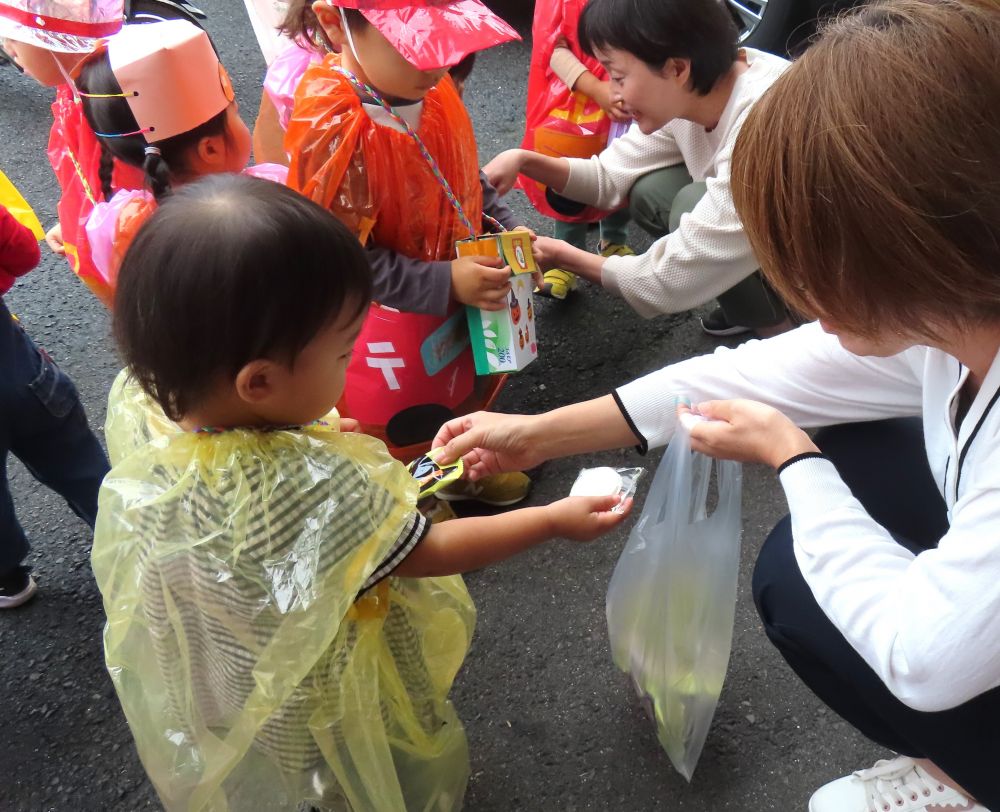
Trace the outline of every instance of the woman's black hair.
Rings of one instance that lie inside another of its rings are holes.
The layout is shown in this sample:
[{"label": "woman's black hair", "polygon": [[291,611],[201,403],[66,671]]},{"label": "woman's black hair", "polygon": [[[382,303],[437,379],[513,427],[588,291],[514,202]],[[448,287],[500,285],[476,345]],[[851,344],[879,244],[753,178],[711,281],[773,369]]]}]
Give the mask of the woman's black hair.
[{"label": "woman's black hair", "polygon": [[630,53],[655,70],[660,70],[670,57],[690,60],[691,90],[705,96],[730,69],[738,56],[738,28],[722,0],[589,0],[578,21],[578,37],[584,51],[593,57],[595,49],[611,48]]},{"label": "woman's black hair", "polygon": [[[98,137],[102,149],[99,174],[105,199],[109,199],[113,193],[112,176],[114,158],[144,170],[148,184],[154,196],[158,200],[170,192],[171,178],[186,172],[189,150],[204,137],[227,136],[227,110],[223,111],[190,131],[154,143],[161,154],[146,154],[147,141],[143,134],[109,137]],[[133,133],[140,129],[126,99],[121,94],[121,87],[111,68],[107,50],[102,48],[82,62],[76,84],[81,93],[109,95],[105,98],[82,97],[83,112],[94,133]]]},{"label": "woman's black hair", "polygon": [[242,175],[216,174],[185,185],[167,197],[141,229],[127,251],[120,268],[114,306],[114,334],[124,360],[138,382],[172,420],[178,420],[200,403],[224,377],[233,380],[241,368],[254,359],[267,358],[292,366],[303,348],[326,326],[362,313],[372,298],[372,277],[366,254],[357,238],[330,212],[283,185]]}]

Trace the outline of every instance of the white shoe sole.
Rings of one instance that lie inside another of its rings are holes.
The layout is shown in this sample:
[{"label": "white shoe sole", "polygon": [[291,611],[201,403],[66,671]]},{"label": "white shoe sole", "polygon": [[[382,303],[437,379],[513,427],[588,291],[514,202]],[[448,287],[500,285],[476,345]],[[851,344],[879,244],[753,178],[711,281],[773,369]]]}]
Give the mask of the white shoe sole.
[{"label": "white shoe sole", "polygon": [[750,333],[752,330],[748,327],[737,325],[733,325],[729,327],[721,329],[714,329],[707,327],[703,321],[701,321],[701,328],[705,334],[717,337],[726,337]]},{"label": "white shoe sole", "polygon": [[34,596],[37,591],[37,585],[33,578],[29,577],[28,586],[23,590],[15,595],[9,596],[0,596],[0,609],[5,609],[14,608],[27,602]]}]

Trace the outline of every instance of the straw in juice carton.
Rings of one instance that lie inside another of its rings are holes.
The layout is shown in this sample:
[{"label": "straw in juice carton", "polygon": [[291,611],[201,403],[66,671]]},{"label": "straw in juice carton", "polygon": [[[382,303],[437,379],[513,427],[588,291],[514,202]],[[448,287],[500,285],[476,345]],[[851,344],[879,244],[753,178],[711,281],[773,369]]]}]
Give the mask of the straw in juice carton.
[{"label": "straw in juice carton", "polygon": [[467,306],[467,317],[476,371],[478,375],[497,374],[521,371],[537,357],[537,341],[532,292],[534,285],[534,274],[538,269],[532,254],[530,234],[520,231],[489,235],[457,242],[456,247],[458,257],[470,255],[502,257],[512,269],[511,288],[506,307],[495,312]]}]

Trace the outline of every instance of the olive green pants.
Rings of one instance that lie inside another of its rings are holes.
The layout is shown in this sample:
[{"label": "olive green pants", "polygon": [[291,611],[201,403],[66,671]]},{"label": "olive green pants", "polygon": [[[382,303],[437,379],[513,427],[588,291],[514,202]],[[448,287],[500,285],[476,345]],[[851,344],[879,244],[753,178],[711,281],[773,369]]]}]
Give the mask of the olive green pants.
[{"label": "olive green pants", "polygon": [[[629,208],[632,220],[657,239],[677,228],[682,215],[691,211],[706,192],[705,182],[694,182],[684,166],[678,165],[655,171],[640,178],[631,188]],[[771,327],[783,321],[788,316],[784,304],[757,271],[718,296],[718,302],[728,323],[753,328]]]}]

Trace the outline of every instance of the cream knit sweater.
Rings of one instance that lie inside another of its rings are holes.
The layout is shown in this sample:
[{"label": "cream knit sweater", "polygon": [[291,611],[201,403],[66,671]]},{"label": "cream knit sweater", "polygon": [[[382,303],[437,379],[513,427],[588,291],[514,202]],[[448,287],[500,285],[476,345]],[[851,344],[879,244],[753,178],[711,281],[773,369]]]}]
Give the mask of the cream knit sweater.
[{"label": "cream knit sweater", "polygon": [[634,127],[600,154],[588,159],[569,159],[570,175],[563,193],[566,197],[610,210],[623,203],[637,179],[657,169],[683,163],[694,181],[705,181],[708,189],[693,211],[682,216],[678,229],[656,241],[645,254],[637,256],[616,256],[606,259],[602,269],[602,285],[623,297],[642,317],[684,311],[709,301],[751,274],[758,266],[737,215],[730,192],[730,161],[735,140],[750,109],[790,64],[780,57],[751,49],[745,50],[749,68],[738,78],[718,124],[711,132],[687,120],[673,120],[652,135],[644,135]]}]

